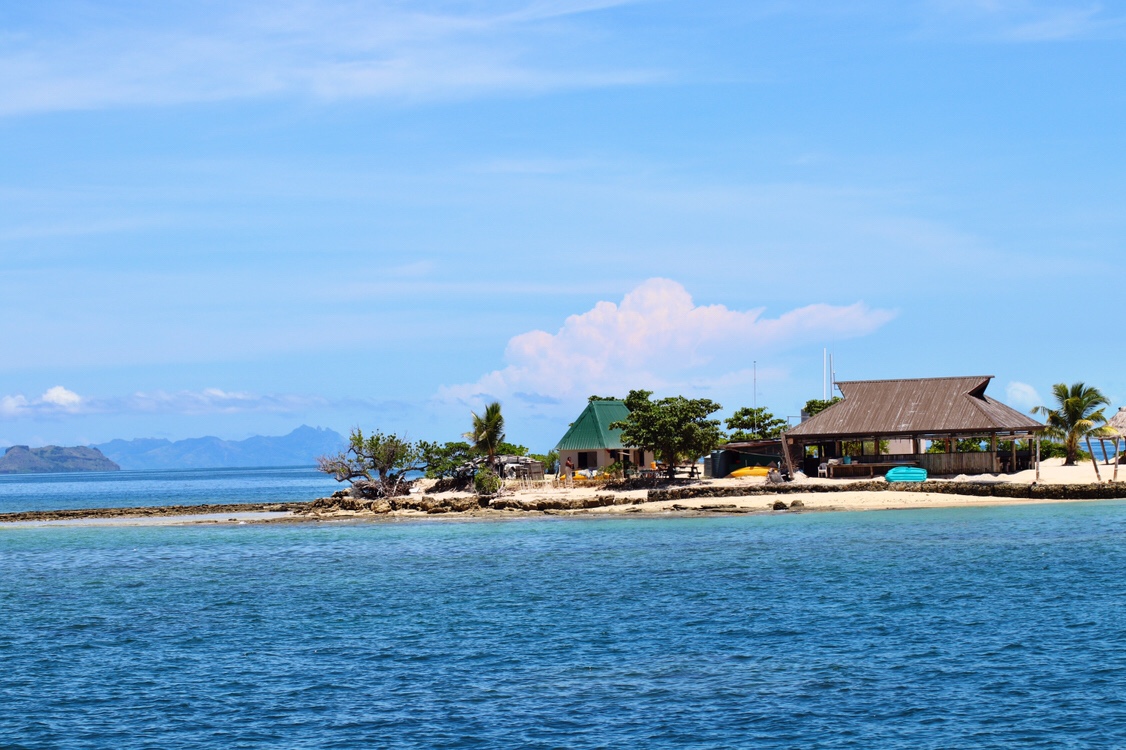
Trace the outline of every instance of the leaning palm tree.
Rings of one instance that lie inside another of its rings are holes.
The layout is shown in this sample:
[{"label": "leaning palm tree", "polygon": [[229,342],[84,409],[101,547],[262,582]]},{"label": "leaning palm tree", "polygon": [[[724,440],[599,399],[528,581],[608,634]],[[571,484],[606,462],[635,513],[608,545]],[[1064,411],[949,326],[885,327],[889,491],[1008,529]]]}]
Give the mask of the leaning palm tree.
[{"label": "leaning palm tree", "polygon": [[472,442],[475,449],[486,454],[491,466],[496,455],[497,449],[504,440],[504,421],[499,401],[487,405],[482,416],[472,411],[472,429],[462,436]]},{"label": "leaning palm tree", "polygon": [[1052,409],[1045,406],[1037,406],[1032,410],[1032,414],[1046,414],[1047,432],[1049,437],[1063,440],[1066,453],[1065,466],[1074,466],[1078,456],[1080,439],[1098,435],[1102,424],[1107,422],[1103,407],[1110,404],[1110,400],[1096,388],[1087,386],[1082,382],[1076,382],[1069,387],[1064,383],[1055,384],[1052,389],[1053,395],[1058,404],[1057,408]]}]

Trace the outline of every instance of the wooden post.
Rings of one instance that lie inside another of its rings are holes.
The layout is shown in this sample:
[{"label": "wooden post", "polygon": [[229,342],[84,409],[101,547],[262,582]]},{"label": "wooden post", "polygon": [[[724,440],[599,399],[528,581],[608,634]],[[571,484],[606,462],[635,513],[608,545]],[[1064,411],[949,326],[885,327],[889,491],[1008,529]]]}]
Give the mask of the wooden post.
[{"label": "wooden post", "polygon": [[1120,458],[1119,442],[1119,438],[1116,436],[1114,440],[1115,452],[1115,457],[1113,479],[1112,481],[1117,482],[1118,469]]},{"label": "wooden post", "polygon": [[1093,452],[1091,445],[1090,436],[1088,435],[1085,439],[1091,459],[1095,469],[1097,483],[1101,483],[1101,477],[1098,464]]},{"label": "wooden post", "polygon": [[782,447],[786,466],[792,480],[794,477],[795,473],[789,447],[791,442],[786,433],[782,433]]},{"label": "wooden post", "polygon": [[1040,462],[1041,464],[1040,455],[1040,436],[1038,433],[1035,440],[1036,444],[1036,454],[1035,458],[1036,464],[1036,470],[1035,481],[1039,483],[1040,477]]},{"label": "wooden post", "polygon": [[997,436],[995,432],[990,435],[990,451],[992,455],[992,473],[996,474],[1000,473],[999,459],[997,449]]},{"label": "wooden post", "polygon": [[[1011,462],[1010,467],[1010,473],[1016,473],[1017,461],[1017,454],[1016,441],[1014,438],[1011,442],[1011,454],[1010,458]],[[1030,450],[1031,448],[1031,442],[1030,444]]]}]

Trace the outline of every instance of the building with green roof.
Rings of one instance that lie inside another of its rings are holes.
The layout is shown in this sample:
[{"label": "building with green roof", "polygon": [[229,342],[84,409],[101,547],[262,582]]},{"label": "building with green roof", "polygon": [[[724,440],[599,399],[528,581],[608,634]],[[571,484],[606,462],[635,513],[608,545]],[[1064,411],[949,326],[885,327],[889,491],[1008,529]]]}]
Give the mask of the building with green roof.
[{"label": "building with green roof", "polygon": [[648,467],[653,458],[653,453],[624,447],[621,441],[621,429],[610,429],[610,424],[626,419],[630,412],[623,400],[595,400],[589,402],[584,410],[572,424],[556,446],[561,467],[569,457],[577,469],[600,469],[615,462],[628,460],[635,466]]}]

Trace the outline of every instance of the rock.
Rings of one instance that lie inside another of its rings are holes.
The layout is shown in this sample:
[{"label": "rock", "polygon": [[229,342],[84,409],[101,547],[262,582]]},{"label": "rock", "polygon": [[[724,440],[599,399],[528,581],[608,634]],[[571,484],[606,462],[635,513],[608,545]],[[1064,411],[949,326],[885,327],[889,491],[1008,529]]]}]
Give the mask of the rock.
[{"label": "rock", "polygon": [[772,508],[774,510],[786,510],[788,507],[786,503],[782,500],[778,500],[773,503]]},{"label": "rock", "polygon": [[804,508],[804,502],[799,499],[793,501],[790,505],[790,509],[800,508]]}]

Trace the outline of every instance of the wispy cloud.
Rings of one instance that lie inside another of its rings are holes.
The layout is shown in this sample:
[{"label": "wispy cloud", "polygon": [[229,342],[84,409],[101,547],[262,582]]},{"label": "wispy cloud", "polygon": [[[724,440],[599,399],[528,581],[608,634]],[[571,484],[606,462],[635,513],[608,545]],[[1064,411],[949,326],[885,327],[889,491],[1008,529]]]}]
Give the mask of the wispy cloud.
[{"label": "wispy cloud", "polygon": [[29,398],[22,394],[0,396],[0,416],[11,418],[55,417],[88,414],[228,414],[254,412],[263,413],[294,413],[329,405],[328,399],[290,394],[261,394],[227,391],[216,388],[197,390],[135,392],[125,397],[84,397],[62,386],[54,386],[37,398]]},{"label": "wispy cloud", "polygon": [[1036,389],[1031,385],[1018,381],[1014,381],[1007,384],[1005,391],[1007,404],[1019,409],[1030,410],[1034,407],[1043,404],[1044,402]]},{"label": "wispy cloud", "polygon": [[972,28],[975,36],[1010,42],[1049,42],[1122,35],[1126,30],[1126,16],[1115,16],[1100,3],[1054,0],[1050,2],[1035,0],[931,0],[928,5],[937,10],[943,21],[956,23],[962,28]]},{"label": "wispy cloud", "polygon": [[634,84],[655,80],[651,70],[602,67],[574,49],[582,35],[567,22],[584,14],[625,4],[621,2],[510,2],[485,5],[442,3],[403,4],[386,0],[358,4],[336,0],[303,0],[286,3],[254,2],[229,11],[222,5],[197,7],[179,18],[173,3],[159,21],[124,23],[120,15],[98,6],[87,7],[83,24],[64,24],[45,8],[37,23],[9,31],[0,52],[0,115],[130,105],[154,105],[291,94],[327,99],[381,97],[405,100],[458,99],[500,92],[525,92]]},{"label": "wispy cloud", "polygon": [[660,278],[647,281],[627,294],[619,304],[601,301],[588,311],[568,318],[557,332],[531,331],[510,339],[505,355],[508,366],[488,373],[475,382],[442,387],[436,395],[439,401],[475,404],[483,400],[512,396],[527,404],[564,402],[593,393],[622,393],[631,388],[645,387],[656,390],[749,384],[753,376],[750,360],[764,353],[782,350],[804,340],[830,341],[868,335],[892,319],[895,312],[870,308],[862,303],[845,306],[815,304],[792,310],[774,318],[765,317],[763,309],[733,310],[721,305],[697,305],[681,283]]}]

